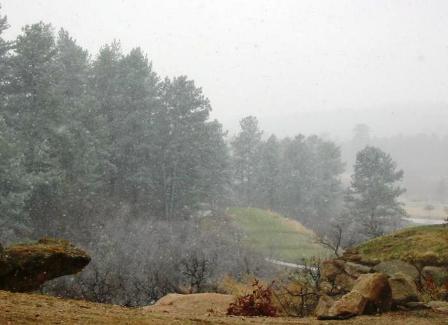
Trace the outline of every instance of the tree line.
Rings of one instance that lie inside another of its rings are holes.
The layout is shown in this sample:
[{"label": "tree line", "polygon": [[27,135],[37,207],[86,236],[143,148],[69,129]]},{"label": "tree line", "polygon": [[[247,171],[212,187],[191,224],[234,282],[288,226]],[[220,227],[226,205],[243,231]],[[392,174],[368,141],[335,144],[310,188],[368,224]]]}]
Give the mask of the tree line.
[{"label": "tree line", "polygon": [[[162,218],[168,220],[189,215],[201,202],[215,206],[223,196],[227,178],[228,151],[224,139],[224,133],[220,122],[209,120],[210,103],[193,81],[184,76],[162,79],[153,71],[151,63],[138,47],[124,54],[117,42],[103,46],[93,61],[87,51],[80,47],[66,31],[61,30],[56,37],[50,25],[39,23],[25,27],[14,42],[1,41],[1,81],[0,85],[1,107],[1,139],[2,173],[1,178],[2,220],[8,223],[9,232],[24,234],[27,229],[43,234],[50,229],[59,235],[90,225],[97,217],[106,218],[125,206],[130,208],[130,215]],[[6,19],[2,17],[0,32],[6,28]]]}]

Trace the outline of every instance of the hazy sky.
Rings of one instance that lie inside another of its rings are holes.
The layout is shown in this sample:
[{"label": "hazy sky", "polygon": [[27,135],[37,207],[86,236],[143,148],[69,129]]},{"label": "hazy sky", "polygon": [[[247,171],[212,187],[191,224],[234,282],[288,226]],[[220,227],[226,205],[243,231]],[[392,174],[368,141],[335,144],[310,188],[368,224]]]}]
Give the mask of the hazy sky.
[{"label": "hazy sky", "polygon": [[[361,122],[372,123],[377,130],[388,124],[383,133],[423,131],[436,127],[440,130],[448,129],[448,1],[378,1],[318,1],[254,0],[250,1],[210,0],[151,1],[143,0],[0,0],[11,26],[6,35],[11,38],[16,36],[23,25],[41,20],[52,23],[56,28],[65,27],[80,43],[95,54],[101,45],[114,39],[120,40],[124,51],[139,46],[148,54],[156,71],[163,76],[187,75],[203,88],[214,108],[213,115],[231,129],[239,118],[251,114],[258,116],[267,130],[282,133],[312,132],[345,135],[351,131],[352,123]],[[427,127],[415,130],[415,111],[428,107],[436,107]],[[393,118],[399,109],[412,114],[404,124]],[[339,123],[337,118],[342,116],[347,123]],[[284,126],[280,121],[283,117],[288,119]],[[323,115],[320,111],[331,111],[330,115]],[[385,121],[380,115],[393,117]],[[391,130],[405,124],[407,128]]]}]

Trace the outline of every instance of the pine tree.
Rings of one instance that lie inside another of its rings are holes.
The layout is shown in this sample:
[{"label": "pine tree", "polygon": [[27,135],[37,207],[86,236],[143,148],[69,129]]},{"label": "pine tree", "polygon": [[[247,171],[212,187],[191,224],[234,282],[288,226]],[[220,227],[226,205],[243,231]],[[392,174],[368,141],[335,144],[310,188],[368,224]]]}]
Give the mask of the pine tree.
[{"label": "pine tree", "polygon": [[12,47],[11,43],[4,40],[1,35],[8,27],[6,16],[0,16],[0,242],[12,241],[18,238],[27,237],[30,233],[28,216],[26,212],[26,203],[31,193],[32,177],[26,171],[22,144],[18,133],[6,123],[7,110],[7,102],[6,97],[9,90],[8,84],[10,76],[9,65],[10,56],[8,52]]},{"label": "pine tree", "polygon": [[201,202],[203,190],[200,185],[202,181],[199,172],[206,162],[201,160],[204,156],[207,133],[205,129],[211,108],[208,99],[204,97],[201,89],[196,87],[193,81],[189,80],[184,76],[170,80],[165,78],[161,90],[162,107],[155,113],[154,134],[156,152],[152,155],[155,159],[154,165],[158,168],[154,175],[157,179],[158,197],[159,206],[165,218],[169,219],[173,217],[187,214]]},{"label": "pine tree", "polygon": [[257,178],[256,182],[257,198],[258,205],[273,210],[278,210],[279,208],[280,175],[280,171],[281,149],[280,144],[275,135],[271,135],[266,142],[262,142],[260,148],[260,158],[257,167]]},{"label": "pine tree", "polygon": [[234,175],[237,201],[241,204],[251,206],[255,204],[256,184],[256,174],[258,161],[260,153],[260,148],[262,132],[259,130],[257,117],[249,116],[242,119],[240,122],[241,131],[232,142],[232,150],[234,166]]},{"label": "pine tree", "polygon": [[398,200],[399,196],[406,191],[399,184],[403,177],[403,170],[397,170],[397,166],[390,156],[380,149],[375,147],[367,146],[366,148],[357,153],[351,185],[346,200],[351,213],[353,217],[361,226],[361,231],[369,238],[380,236],[397,226],[405,214],[401,204]]}]

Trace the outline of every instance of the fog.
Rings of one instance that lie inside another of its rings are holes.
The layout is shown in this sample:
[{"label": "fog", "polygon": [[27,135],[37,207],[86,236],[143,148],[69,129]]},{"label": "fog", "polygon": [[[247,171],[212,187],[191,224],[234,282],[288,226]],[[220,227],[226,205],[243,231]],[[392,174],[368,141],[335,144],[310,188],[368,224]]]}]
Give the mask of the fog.
[{"label": "fog", "polygon": [[[356,276],[374,271],[373,265],[389,258],[409,262],[416,274],[411,280],[412,298],[427,296],[436,301],[448,298],[445,282],[438,287],[422,275],[425,267],[448,265],[447,244],[443,242],[448,221],[448,44],[446,37],[448,6],[446,1],[130,1],[44,1],[0,0],[0,265],[9,265],[0,274],[0,289],[37,288],[44,294],[126,306],[146,306],[171,293],[189,294],[209,292],[242,295],[256,278],[271,284],[267,290],[255,280],[253,296],[267,297],[271,317],[279,307],[284,316],[311,316],[323,292],[338,299],[351,291]],[[41,265],[41,256],[26,255],[42,267],[29,273],[25,262],[16,263],[14,250],[28,254],[28,249],[14,244],[36,242],[37,252],[48,259],[73,244],[86,251],[76,271],[87,267],[78,275]],[[433,225],[409,230],[421,243],[403,244],[403,236],[390,236],[400,249],[376,256],[375,248],[359,249],[364,242],[381,243],[384,236],[419,224]],[[321,286],[322,261],[346,253],[353,262],[350,270],[336,262],[338,273]],[[271,289],[288,301],[278,301],[279,306],[271,307]],[[247,316],[234,304],[224,307],[231,315]],[[391,295],[389,283],[384,282],[384,297]],[[9,284],[9,278],[24,282],[19,286]],[[73,275],[47,282],[60,274]],[[253,301],[250,294],[237,302]],[[362,296],[363,305],[375,303]],[[425,240],[442,234],[440,240]]]},{"label": "fog", "polygon": [[94,55],[105,42],[119,39],[124,50],[139,46],[147,53],[155,68],[161,75],[171,76],[185,74],[196,81],[210,99],[213,107],[212,116],[218,118],[230,132],[237,132],[238,120],[247,115],[257,115],[262,127],[269,133],[292,135],[297,132],[322,134],[327,133],[346,139],[351,136],[351,130],[356,123],[369,123],[377,136],[426,132],[446,135],[448,127],[448,42],[443,34],[448,28],[447,20],[448,4],[444,1],[244,1],[168,1],[104,0],[88,1],[48,0],[44,1],[4,0],[2,4],[12,28],[5,33],[10,38],[16,37],[22,26],[42,20],[67,29],[79,43]]}]

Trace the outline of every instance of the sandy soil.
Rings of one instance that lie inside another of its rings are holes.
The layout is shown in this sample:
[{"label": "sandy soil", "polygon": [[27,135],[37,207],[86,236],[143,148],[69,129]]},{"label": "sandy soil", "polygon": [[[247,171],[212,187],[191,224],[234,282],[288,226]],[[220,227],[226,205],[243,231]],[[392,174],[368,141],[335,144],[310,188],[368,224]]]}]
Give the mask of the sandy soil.
[{"label": "sandy soil", "polygon": [[[138,324],[269,324],[354,324],[359,325],[376,324],[389,325],[393,324],[412,325],[448,324],[448,315],[438,314],[427,311],[422,311],[410,313],[390,313],[379,316],[364,316],[345,321],[318,321],[313,318],[300,319],[296,318],[229,317],[219,313],[220,307],[216,307],[219,302],[227,302],[229,297],[221,297],[210,294],[200,297],[193,297],[190,302],[184,297],[172,296],[159,303],[158,307],[132,308],[127,308],[111,305],[90,303],[85,301],[70,300],[35,294],[23,294],[0,291],[0,324]],[[215,312],[200,313],[211,304],[215,306]],[[176,305],[182,306],[181,312],[176,311]]]}]

